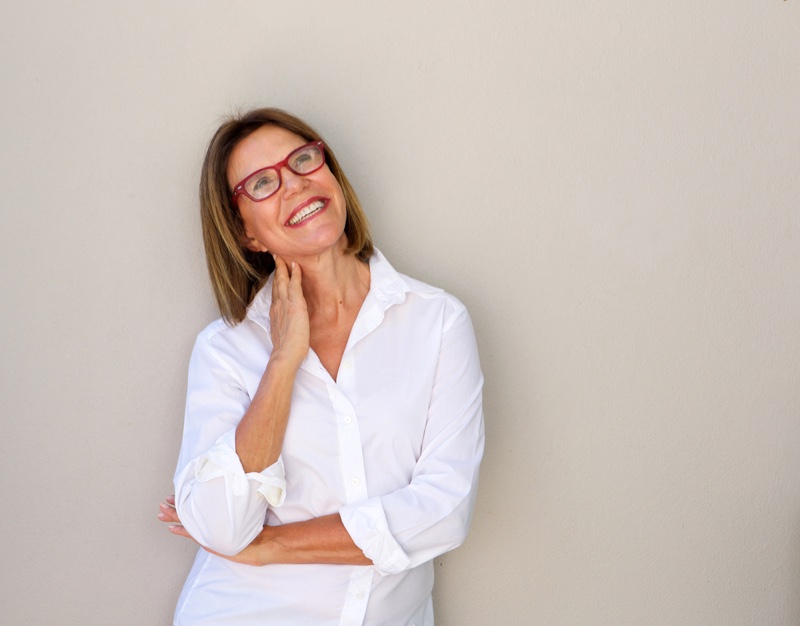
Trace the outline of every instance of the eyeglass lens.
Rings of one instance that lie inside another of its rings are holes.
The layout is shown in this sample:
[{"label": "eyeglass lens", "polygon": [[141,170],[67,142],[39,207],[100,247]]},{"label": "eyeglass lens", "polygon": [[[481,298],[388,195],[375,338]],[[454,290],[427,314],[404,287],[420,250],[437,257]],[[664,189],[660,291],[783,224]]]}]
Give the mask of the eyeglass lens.
[{"label": "eyeglass lens", "polygon": [[[300,148],[291,154],[288,158],[286,165],[294,174],[304,176],[314,172],[324,164],[324,154],[321,147],[316,145],[308,145]],[[280,186],[281,181],[278,169],[269,168],[256,173],[246,180],[244,187],[246,192],[257,200],[265,199],[276,192]]]}]

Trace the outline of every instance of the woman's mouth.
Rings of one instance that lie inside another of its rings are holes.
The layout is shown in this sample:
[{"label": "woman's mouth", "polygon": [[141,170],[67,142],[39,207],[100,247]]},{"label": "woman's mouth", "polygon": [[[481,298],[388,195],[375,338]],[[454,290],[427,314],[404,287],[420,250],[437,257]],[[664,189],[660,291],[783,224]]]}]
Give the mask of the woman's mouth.
[{"label": "woman's mouth", "polygon": [[322,199],[318,199],[295,211],[286,223],[287,226],[295,226],[324,209],[327,205],[327,201]]}]

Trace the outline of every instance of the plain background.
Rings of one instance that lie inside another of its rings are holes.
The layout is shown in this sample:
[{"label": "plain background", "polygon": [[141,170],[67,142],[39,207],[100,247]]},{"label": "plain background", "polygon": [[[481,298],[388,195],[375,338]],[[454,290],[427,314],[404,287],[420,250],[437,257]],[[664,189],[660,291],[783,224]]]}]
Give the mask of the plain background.
[{"label": "plain background", "polygon": [[156,520],[157,504],[170,490],[181,434],[186,369],[195,334],[216,315],[206,275],[195,199],[201,159],[210,136],[226,112],[258,105],[280,105],[310,120],[334,146],[370,217],[378,245],[399,270],[447,289],[467,303],[475,322],[486,380],[487,449],[473,531],[464,547],[436,561],[438,624],[459,625],[785,625],[800,624],[800,4],[797,0],[547,2],[500,0],[435,2],[43,1],[4,2],[0,8],[1,341],[3,426],[0,447],[2,502],[0,622],[11,625],[167,625],[195,548],[169,534]]}]

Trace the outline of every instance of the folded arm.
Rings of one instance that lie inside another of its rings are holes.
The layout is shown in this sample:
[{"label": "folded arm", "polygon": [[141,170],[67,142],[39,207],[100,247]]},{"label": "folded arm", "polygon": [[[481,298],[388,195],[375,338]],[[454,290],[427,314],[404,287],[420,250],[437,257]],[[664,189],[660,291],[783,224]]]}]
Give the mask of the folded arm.
[{"label": "folded arm", "polygon": [[278,257],[273,284],[273,299],[270,312],[272,349],[271,356],[252,400],[230,355],[222,347],[213,345],[213,337],[204,337],[198,340],[190,363],[184,435],[178,466],[174,480],[176,510],[188,532],[201,544],[223,554],[235,554],[249,544],[261,531],[268,506],[281,506],[285,496],[284,470],[280,455],[289,414],[293,385],[299,366],[308,350],[308,317],[302,293],[299,267],[289,278],[286,264]]},{"label": "folded arm", "polygon": [[[204,546],[210,552],[236,562],[256,566],[271,564],[327,564],[372,565],[372,563],[354,543],[337,514],[332,514],[305,521],[286,524],[279,526],[264,526],[262,531],[251,543],[238,553],[234,555],[223,554]],[[168,497],[166,504],[162,502],[159,520],[173,524],[169,528],[173,534],[194,539],[182,525]]]},{"label": "folded arm", "polygon": [[484,447],[482,400],[483,380],[471,320],[462,305],[447,325],[443,334],[421,452],[409,485],[390,493],[345,506],[339,512],[345,526],[354,541],[373,562],[380,573],[393,574],[419,565],[459,546],[465,539],[470,524],[477,492],[479,467]]}]

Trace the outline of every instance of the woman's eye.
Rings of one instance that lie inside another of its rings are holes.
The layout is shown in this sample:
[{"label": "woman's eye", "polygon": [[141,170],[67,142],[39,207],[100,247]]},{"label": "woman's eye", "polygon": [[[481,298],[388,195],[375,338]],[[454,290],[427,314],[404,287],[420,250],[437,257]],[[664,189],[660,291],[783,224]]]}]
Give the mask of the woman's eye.
[{"label": "woman's eye", "polygon": [[304,148],[291,159],[290,167],[300,173],[304,173],[313,171],[321,166],[323,159],[321,152],[315,145]]},{"label": "woman's eye", "polygon": [[294,162],[294,166],[301,168],[309,163],[312,159],[311,155],[307,152],[303,152],[295,157]]},{"label": "woman's eye", "polygon": [[273,183],[274,177],[268,174],[264,174],[257,177],[252,181],[251,185],[253,191],[263,190],[270,187]]}]

